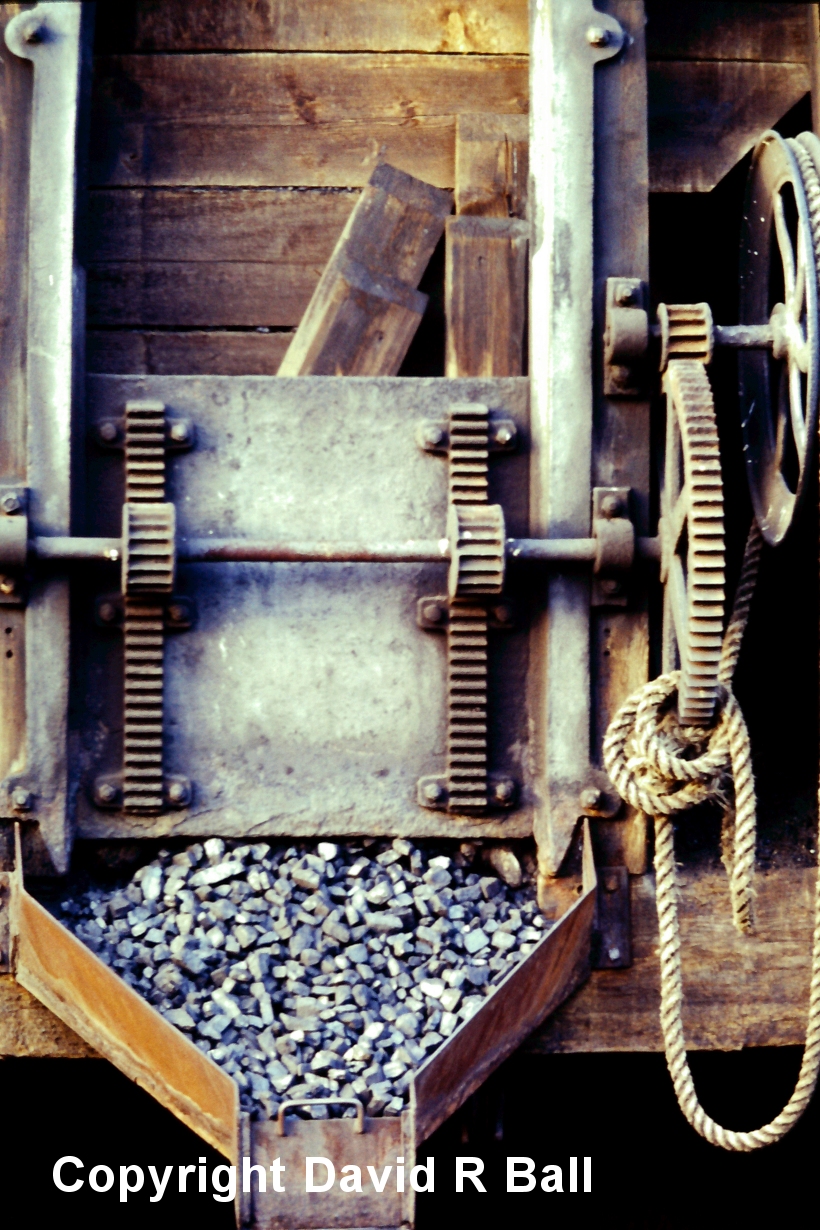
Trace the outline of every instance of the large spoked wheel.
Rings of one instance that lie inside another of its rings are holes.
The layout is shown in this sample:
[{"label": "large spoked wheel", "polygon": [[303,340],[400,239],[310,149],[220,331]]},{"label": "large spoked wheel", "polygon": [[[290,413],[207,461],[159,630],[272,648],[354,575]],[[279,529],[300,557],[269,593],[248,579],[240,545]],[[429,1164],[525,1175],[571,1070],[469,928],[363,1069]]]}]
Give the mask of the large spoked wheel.
[{"label": "large spoked wheel", "polygon": [[718,673],[723,630],[724,602],[724,554],[723,493],[718,438],[712,393],[704,365],[699,361],[671,359],[662,383],[666,399],[666,442],[659,531],[662,551],[661,578],[664,585],[663,672],[680,668],[681,676],[678,691],[678,718],[682,725],[706,727],[712,722],[718,697]]},{"label": "large spoked wheel", "polygon": [[811,133],[787,141],[774,132],[766,132],[755,149],[747,187],[741,239],[740,268],[740,324],[771,324],[773,339],[772,351],[745,350],[738,356],[741,423],[748,480],[755,517],[766,542],[773,546],[782,541],[792,524],[807,485],[816,446],[820,361],[817,255],[820,250],[820,145]]}]

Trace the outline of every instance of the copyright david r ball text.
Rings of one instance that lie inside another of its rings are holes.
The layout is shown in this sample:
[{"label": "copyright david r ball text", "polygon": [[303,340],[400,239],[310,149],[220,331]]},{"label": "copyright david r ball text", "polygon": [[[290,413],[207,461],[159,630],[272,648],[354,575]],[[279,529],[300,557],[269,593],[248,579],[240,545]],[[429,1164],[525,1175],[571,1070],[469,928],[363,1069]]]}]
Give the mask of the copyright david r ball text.
[{"label": "copyright david r ball text", "polygon": [[[402,1156],[380,1167],[333,1163],[331,1158],[307,1155],[301,1166],[285,1165],[276,1157],[267,1167],[244,1156],[241,1167],[224,1164],[214,1166],[209,1175],[205,1157],[199,1157],[197,1165],[147,1166],[147,1172],[137,1164],[111,1165],[86,1163],[75,1155],[65,1155],[55,1162],[51,1175],[56,1188],[65,1193],[75,1193],[84,1189],[99,1193],[115,1192],[121,1203],[140,1192],[152,1203],[160,1202],[168,1191],[210,1193],[218,1202],[233,1202],[240,1182],[243,1191],[287,1193],[289,1181],[295,1190],[323,1194],[335,1188],[344,1193],[435,1192],[437,1179],[435,1157],[429,1156],[419,1165],[407,1166]],[[543,1163],[527,1156],[507,1156],[505,1174],[507,1192],[586,1193],[592,1192],[592,1158],[573,1156],[561,1163]],[[488,1191],[484,1160],[476,1156],[457,1156],[454,1168],[455,1192]],[[453,1173],[438,1176],[440,1190],[448,1189]]]}]

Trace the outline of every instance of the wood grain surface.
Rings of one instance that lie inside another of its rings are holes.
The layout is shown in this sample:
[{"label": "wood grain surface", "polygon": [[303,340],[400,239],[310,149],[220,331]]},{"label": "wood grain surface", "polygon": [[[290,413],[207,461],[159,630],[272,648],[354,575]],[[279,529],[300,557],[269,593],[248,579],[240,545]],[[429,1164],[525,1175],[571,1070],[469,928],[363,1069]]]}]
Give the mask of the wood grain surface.
[{"label": "wood grain surface", "polygon": [[[756,879],[758,927],[755,937],[740,936],[732,924],[727,879],[724,871],[681,872],[680,910],[685,1004],[684,1025],[688,1048],[731,1050],[749,1046],[798,1045],[804,1042],[809,980],[814,889],[817,872],[812,868],[789,868],[758,874]],[[655,1051],[663,1049],[659,1023],[658,934],[653,875],[632,878],[633,967],[624,971],[594,971],[589,982],[556,1012],[528,1045],[543,1053],[594,1051]]]}]

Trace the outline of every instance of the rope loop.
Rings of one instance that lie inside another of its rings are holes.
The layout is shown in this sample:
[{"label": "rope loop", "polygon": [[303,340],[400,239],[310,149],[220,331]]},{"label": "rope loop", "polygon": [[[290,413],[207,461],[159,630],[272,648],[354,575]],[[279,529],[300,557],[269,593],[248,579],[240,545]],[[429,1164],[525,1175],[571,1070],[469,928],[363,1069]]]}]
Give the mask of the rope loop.
[{"label": "rope loop", "polygon": [[735,927],[744,934],[753,932],[753,884],[756,835],[756,803],[748,730],[731,686],[754,591],[763,537],[754,522],[748,537],[730,621],[724,637],[719,670],[720,690],[715,724],[709,729],[679,726],[674,707],[681,672],[673,671],[652,681],[629,697],[612,719],[603,743],[604,766],[621,797],[636,809],[654,817],[656,889],[660,944],[661,1020],[667,1063],[681,1110],[690,1124],[709,1142],[730,1151],[750,1151],[778,1141],[796,1123],[811,1100],[820,1070],[820,872],[817,881],[811,979],[806,1041],[798,1082],[785,1108],[769,1124],[748,1133],[725,1129],[708,1116],[698,1101],[687,1058],[682,1020],[683,990],[673,816],[707,801],[717,802],[724,810],[724,835],[730,848],[726,857]]}]

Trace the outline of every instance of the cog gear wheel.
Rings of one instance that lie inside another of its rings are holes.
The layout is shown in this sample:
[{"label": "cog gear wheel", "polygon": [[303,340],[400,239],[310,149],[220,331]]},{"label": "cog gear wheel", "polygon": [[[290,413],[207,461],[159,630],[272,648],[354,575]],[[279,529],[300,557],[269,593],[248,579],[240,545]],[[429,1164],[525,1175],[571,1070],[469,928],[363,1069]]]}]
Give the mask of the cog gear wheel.
[{"label": "cog gear wheel", "polygon": [[505,572],[505,528],[503,510],[500,505],[482,504],[458,504],[452,503],[448,515],[448,533],[451,555],[448,585],[451,598],[470,598],[480,595],[497,595],[502,592]]},{"label": "cog gear wheel", "polygon": [[663,383],[666,400],[666,445],[659,532],[662,546],[661,577],[664,587],[663,671],[681,668],[677,716],[683,726],[708,726],[713,718],[718,692],[718,672],[723,631],[725,592],[725,555],[722,480],[718,438],[712,390],[702,361],[671,359]]},{"label": "cog gear wheel", "polygon": [[712,313],[708,302],[688,305],[662,303],[658,305],[657,317],[661,332],[660,372],[665,372],[670,359],[684,359],[697,360],[706,366],[711,362],[714,346],[714,327]]}]

